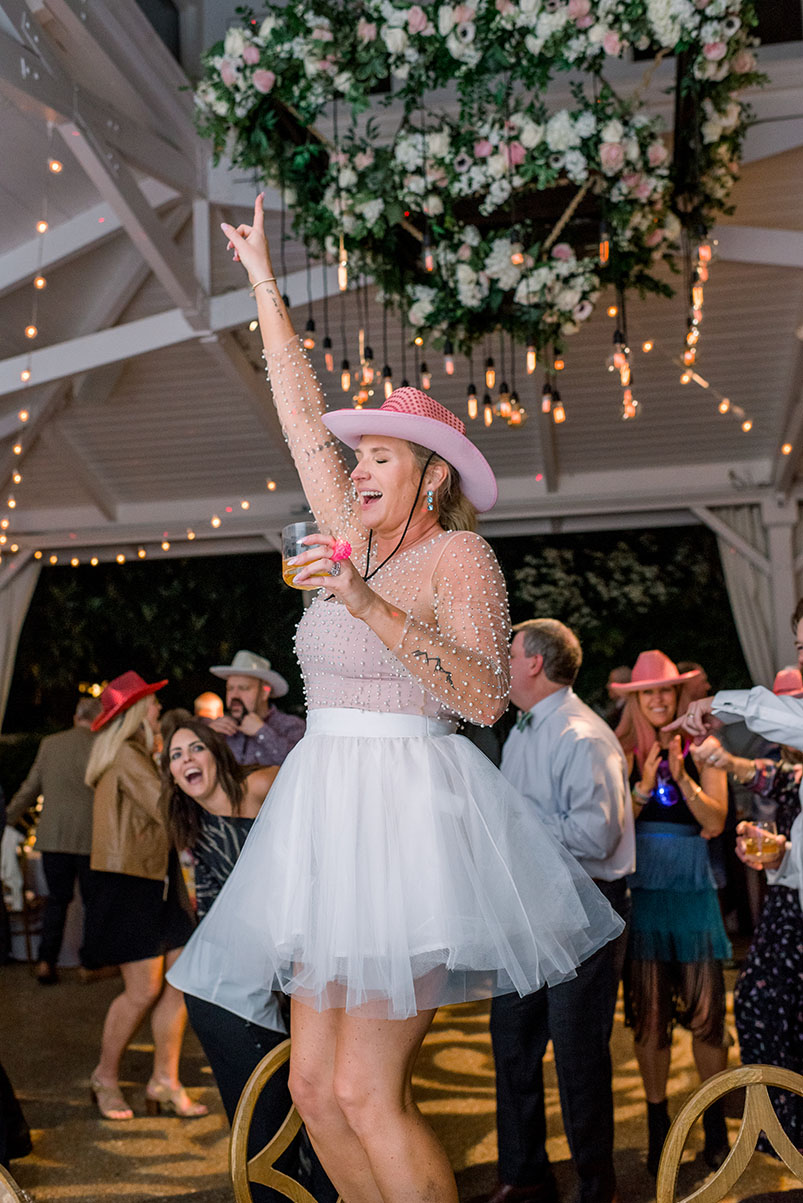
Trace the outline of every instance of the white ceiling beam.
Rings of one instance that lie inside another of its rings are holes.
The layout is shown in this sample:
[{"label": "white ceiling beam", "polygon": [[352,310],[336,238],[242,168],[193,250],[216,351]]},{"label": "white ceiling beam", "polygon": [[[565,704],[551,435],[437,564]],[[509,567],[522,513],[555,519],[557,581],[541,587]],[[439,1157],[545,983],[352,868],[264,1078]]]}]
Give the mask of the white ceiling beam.
[{"label": "white ceiling beam", "polygon": [[[77,216],[57,225],[51,225],[44,236],[39,235],[0,255],[0,298],[23,284],[27,284],[40,269],[45,272],[68,262],[86,250],[96,247],[120,232],[122,224],[116,213],[104,202],[86,210]],[[140,182],[139,186],[148,204],[155,210],[159,210],[179,196],[178,192],[157,180],[147,179]]]},{"label": "white ceiling beam", "polygon": [[699,520],[727,542],[732,548],[751,563],[766,576],[770,576],[771,572],[770,560],[751,545],[748,541],[708,508],[704,506],[691,506],[691,511]]},{"label": "white ceiling beam", "polygon": [[117,499],[107,480],[103,476],[97,464],[90,459],[85,447],[80,445],[63,419],[57,418],[47,424],[43,431],[43,437],[54,459],[65,462],[103,516],[110,522],[115,522],[117,514]]},{"label": "white ceiling beam", "polygon": [[193,105],[189,81],[146,17],[134,3],[106,3],[102,0],[46,0],[46,7],[73,38],[80,39],[92,55],[103,59],[105,65],[118,72],[157,117],[159,126],[166,129],[185,151],[190,152],[198,140],[193,121]]},{"label": "white ceiling beam", "polygon": [[[200,336],[246,324],[256,315],[254,300],[247,287],[209,298],[209,326],[203,330],[194,328],[180,309],[174,309],[87,334],[0,361],[0,396],[24,392],[19,373],[30,364],[32,386],[52,382],[83,371],[195,339]],[[289,275],[283,283],[292,308],[306,303],[307,293],[306,270],[300,270]],[[313,274],[311,301],[320,300],[324,293],[324,273],[317,271]],[[326,288],[330,296],[336,292],[336,268],[328,268],[326,275]]]},{"label": "white ceiling beam", "polygon": [[204,328],[206,324],[205,306],[206,298],[196,279],[185,254],[178,249],[165,227],[145,200],[132,174],[116,153],[95,131],[78,131],[79,137],[72,137],[77,128],[70,122],[57,125],[58,131],[104,199],[116,212],[129,237],[173,301],[184,313],[190,325],[197,329]]},{"label": "white ceiling beam", "polygon": [[[137,564],[172,559],[235,554],[261,554],[281,551],[281,537],[268,533],[203,540],[171,542],[169,549],[165,552],[158,543],[154,545],[152,538],[140,539],[120,536],[106,544],[95,544],[77,540],[53,542],[49,534],[40,540],[32,539],[18,540],[20,551],[12,556],[3,557],[15,565],[24,554],[27,563],[35,551],[42,551],[41,567],[50,567],[49,556],[56,555],[58,565],[67,566],[72,558],[77,558],[83,564],[87,564],[91,557],[96,557],[100,563],[115,561],[118,554],[126,555],[126,563]],[[144,545],[146,557],[137,556],[138,551]],[[0,591],[5,586],[5,578],[0,574]]]},{"label": "white ceiling beam", "polygon": [[803,268],[803,231],[721,224],[716,226],[710,236],[717,241],[716,258],[727,261],[793,268]]},{"label": "white ceiling beam", "polygon": [[285,441],[281,427],[263,371],[253,366],[245,352],[231,332],[224,331],[201,339],[201,346],[214,360],[226,378],[234,384],[245,398],[269,438],[271,447],[279,450],[286,462],[292,465],[292,457]]},{"label": "white ceiling beam", "polygon": [[0,33],[0,88],[19,109],[36,115],[44,121],[56,122],[70,120],[80,128],[102,130],[106,139],[140,169],[187,194],[198,191],[203,177],[197,151],[191,159],[184,155],[179,147],[106,103],[101,103],[88,94],[80,81],[73,79],[59,68],[52,53],[46,58],[41,57],[47,38],[32,21],[36,52]]},{"label": "white ceiling beam", "polygon": [[[785,498],[791,490],[803,460],[803,326],[798,333],[798,340],[791,371],[783,431],[776,456],[774,476],[774,487],[779,498]],[[784,443],[791,444],[792,449],[789,455],[784,455],[781,450]]]}]

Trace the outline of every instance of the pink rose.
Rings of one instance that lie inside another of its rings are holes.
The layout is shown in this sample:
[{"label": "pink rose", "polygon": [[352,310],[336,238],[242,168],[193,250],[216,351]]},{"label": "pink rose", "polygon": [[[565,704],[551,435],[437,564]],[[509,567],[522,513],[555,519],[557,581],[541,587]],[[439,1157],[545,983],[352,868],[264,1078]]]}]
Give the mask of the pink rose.
[{"label": "pink rose", "polygon": [[632,171],[623,175],[622,180],[623,183],[627,188],[632,190],[638,186],[642,179],[641,173]]},{"label": "pink rose", "polygon": [[635,195],[638,200],[647,200],[650,196],[652,191],[652,187],[649,181],[644,179],[635,187]]},{"label": "pink rose", "polygon": [[721,40],[716,42],[706,43],[703,48],[703,52],[705,59],[711,62],[717,62],[723,59],[727,53],[727,44]]},{"label": "pink rose", "polygon": [[605,53],[611,56],[618,56],[622,48],[622,44],[618,35],[615,31],[609,31],[604,37],[603,42],[603,46]]},{"label": "pink rose", "polygon": [[552,249],[551,254],[553,258],[563,261],[568,261],[574,257],[574,253],[572,247],[567,243],[563,242],[555,245]]},{"label": "pink rose", "polygon": [[253,75],[253,85],[256,90],[262,94],[266,94],[270,92],[274,86],[276,79],[275,73],[269,70],[263,69],[257,69]]},{"label": "pink rose", "polygon": [[754,55],[748,50],[743,48],[733,57],[730,64],[733,71],[739,74],[745,74],[754,70],[756,65],[756,60]]},{"label": "pink rose", "polygon": [[238,73],[233,62],[229,59],[225,58],[221,61],[220,72],[221,78],[225,86],[232,87],[238,77]]},{"label": "pink rose", "polygon": [[243,50],[243,59],[246,64],[252,66],[259,62],[260,56],[260,52],[258,47],[252,44],[247,44]]},{"label": "pink rose", "polygon": [[361,18],[357,27],[357,35],[362,42],[366,44],[375,40],[377,36],[377,28],[376,24]]},{"label": "pink rose", "polygon": [[506,145],[503,149],[509,166],[516,167],[523,163],[526,158],[526,151],[523,145],[518,141],[514,141]]},{"label": "pink rose", "polygon": [[590,28],[594,23],[594,18],[590,13],[577,19],[575,23],[578,29],[583,30]]},{"label": "pink rose", "polygon": [[623,146],[619,143],[602,143],[600,147],[600,160],[603,171],[607,174],[614,174],[622,168],[624,161],[624,151]]},{"label": "pink rose", "polygon": [[515,11],[515,6],[512,2],[512,0],[496,0],[496,8],[500,15],[505,16],[509,15]]},{"label": "pink rose", "polygon": [[370,150],[359,152],[354,159],[354,166],[358,171],[363,170],[373,164],[374,160],[374,152]]},{"label": "pink rose", "polygon": [[569,0],[567,11],[569,17],[573,20],[589,15],[590,10],[590,0]]},{"label": "pink rose", "polygon": [[644,240],[646,246],[653,248],[659,244],[662,240],[665,232],[660,228],[656,228],[647,235]]},{"label": "pink rose", "polygon": [[493,145],[488,139],[481,139],[474,144],[474,154],[476,158],[485,158],[490,156],[493,152]]},{"label": "pink rose", "polygon": [[454,11],[454,18],[456,24],[468,23],[474,20],[476,13],[476,8],[466,4],[461,4],[456,7]]},{"label": "pink rose", "polygon": [[472,248],[468,243],[463,243],[458,250],[456,256],[459,261],[466,262],[471,259],[472,253]]},{"label": "pink rose", "polygon": [[407,19],[408,29],[412,34],[420,33],[424,30],[428,22],[427,16],[423,9],[418,5],[414,5],[408,10]]},{"label": "pink rose", "polygon": [[648,152],[648,162],[651,167],[656,167],[665,162],[668,156],[668,152],[663,142],[657,141],[649,145]]}]

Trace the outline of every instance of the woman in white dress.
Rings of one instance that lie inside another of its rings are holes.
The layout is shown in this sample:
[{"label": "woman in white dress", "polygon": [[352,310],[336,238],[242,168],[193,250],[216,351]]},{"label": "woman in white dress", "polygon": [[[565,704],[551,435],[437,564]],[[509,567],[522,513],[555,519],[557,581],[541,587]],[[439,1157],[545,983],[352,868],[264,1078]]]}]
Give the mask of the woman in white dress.
[{"label": "woman in white dress", "polygon": [[[620,931],[623,925],[587,876],[548,833],[526,803],[467,739],[454,734],[458,716],[483,725],[497,721],[508,703],[508,619],[504,582],[491,548],[472,530],[476,510],[490,509],[497,496],[492,471],[455,416],[417,389],[399,389],[377,410],[325,412],[324,396],[290,322],[271,266],[259,196],[251,225],[222,228],[254,287],[273,398],[321,536],[298,559],[298,577],[323,586],[300,623],[296,641],[309,707],[307,734],[286,759],[229,880],[170,977],[175,986],[259,1023],[271,989],[283,989],[292,999],[291,1092],[328,1175],[348,1203],[457,1203],[456,1184],[445,1153],[413,1102],[410,1082],[416,1056],[438,1005],[517,991],[522,994],[573,976],[577,965]],[[333,433],[356,450],[357,464],[350,475]]]}]

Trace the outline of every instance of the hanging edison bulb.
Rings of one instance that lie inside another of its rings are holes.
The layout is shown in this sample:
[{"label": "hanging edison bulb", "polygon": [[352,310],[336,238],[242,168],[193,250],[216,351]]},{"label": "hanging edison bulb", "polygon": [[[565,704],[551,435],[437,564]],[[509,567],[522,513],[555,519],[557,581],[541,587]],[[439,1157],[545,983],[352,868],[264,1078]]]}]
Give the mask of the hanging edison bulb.
[{"label": "hanging edison bulb", "polygon": [[342,391],[347,392],[351,386],[351,378],[350,365],[348,359],[344,358],[341,363],[341,374],[340,381]]},{"label": "hanging edison bulb", "polygon": [[521,244],[515,243],[512,248],[511,257],[510,255],[511,264],[515,266],[522,266],[525,261],[525,256]]},{"label": "hanging edison bulb", "polygon": [[541,405],[542,413],[547,414],[551,414],[554,397],[549,379],[546,379],[542,391]]},{"label": "hanging edison bulb", "polygon": [[494,361],[493,357],[489,356],[486,360],[485,365],[485,378],[486,388],[489,390],[493,389],[495,384],[496,376]]},{"label": "hanging edison bulb", "polygon": [[392,372],[390,365],[386,364],[382,369],[383,388],[385,399],[388,399],[393,391]]},{"label": "hanging edison bulb", "polygon": [[493,408],[495,415],[506,420],[509,418],[512,411],[510,390],[506,381],[502,381],[496,403]]},{"label": "hanging edison bulb", "polygon": [[324,360],[327,371],[332,372],[334,371],[333,345],[330,336],[326,335],[323,340],[322,345],[324,352]]},{"label": "hanging edison bulb", "polygon": [[554,392],[554,403],[552,411],[553,421],[557,424],[562,424],[566,419],[565,409],[562,402],[559,391],[556,389]]},{"label": "hanging edison bulb", "polygon": [[435,267],[434,252],[429,239],[429,235],[425,233],[422,249],[422,255],[424,270],[429,273],[433,272]]},{"label": "hanging edison bulb", "polygon": [[428,391],[431,387],[432,383],[432,377],[427,365],[426,362],[422,362],[420,370],[420,379],[421,387],[424,391]]},{"label": "hanging edison bulb", "polygon": [[374,355],[372,347],[367,344],[364,348],[362,364],[362,382],[365,386],[369,386],[373,383],[375,375],[375,370],[373,364]]},{"label": "hanging edison bulb", "polygon": [[341,232],[339,243],[339,252],[338,269],[337,274],[339,291],[344,292],[348,289],[348,257],[343,235]]},{"label": "hanging edison bulb", "polygon": [[453,375],[455,370],[454,357],[454,350],[453,345],[448,336],[444,341],[443,351],[444,357],[444,373],[449,376]]},{"label": "hanging edison bulb", "polygon": [[694,309],[701,311],[704,299],[704,290],[702,284],[697,283],[692,287],[692,302]]},{"label": "hanging edison bulb", "polygon": [[622,412],[621,416],[624,421],[632,420],[639,416],[640,408],[640,404],[634,397],[631,388],[627,387],[624,391],[622,401]]},{"label": "hanging edison bulb", "polygon": [[311,350],[316,346],[315,332],[316,328],[314,319],[311,317],[306,321],[305,334],[303,340],[304,349]]},{"label": "hanging edison bulb", "polygon": [[35,289],[40,291],[46,288],[47,284],[46,276],[40,274],[35,277],[33,282]]},{"label": "hanging edison bulb", "polygon": [[603,221],[600,223],[599,236],[599,262],[601,266],[606,266],[610,258],[610,230],[607,222]]},{"label": "hanging edison bulb", "polygon": [[626,359],[619,370],[620,382],[623,387],[629,385],[631,378],[631,368],[629,363]]},{"label": "hanging edison bulb", "polygon": [[696,349],[694,346],[690,346],[683,352],[683,361],[686,366],[691,366],[695,363],[696,357]]},{"label": "hanging edison bulb", "polygon": [[526,371],[528,375],[532,375],[535,371],[537,366],[537,350],[535,344],[528,344],[526,352],[526,362],[525,360]]},{"label": "hanging edison bulb", "polygon": [[483,399],[483,419],[485,427],[490,427],[493,421],[493,406],[490,394],[486,392]]},{"label": "hanging edison bulb", "polygon": [[471,420],[475,420],[478,413],[478,399],[475,386],[473,382],[468,384],[467,393],[467,407],[468,415]]}]

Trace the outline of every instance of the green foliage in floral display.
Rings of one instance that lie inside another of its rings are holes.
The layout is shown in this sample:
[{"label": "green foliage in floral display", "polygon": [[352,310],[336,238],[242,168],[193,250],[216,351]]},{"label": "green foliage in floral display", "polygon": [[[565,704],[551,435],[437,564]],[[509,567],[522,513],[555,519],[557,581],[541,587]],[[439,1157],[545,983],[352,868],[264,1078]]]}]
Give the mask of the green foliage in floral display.
[{"label": "green foliage in floral display", "polygon": [[[499,325],[523,340],[558,345],[588,318],[603,284],[667,293],[655,270],[662,261],[674,263],[683,227],[699,240],[727,207],[748,116],[735,92],[761,81],[752,51],[753,5],[736,0],[481,0],[458,4],[371,0],[346,5],[338,0],[270,0],[264,16],[239,8],[240,23],[206,54],[196,97],[199,129],[238,167],[252,169],[283,190],[297,233],[316,254],[336,255],[342,234],[352,266],[371,275],[391,302],[438,344],[447,336],[465,351]],[[645,111],[638,92],[620,94],[605,78],[606,66],[633,48],[678,56],[680,97],[694,120],[682,133],[691,146],[691,174],[677,180],[660,118]],[[612,258],[601,270],[588,222],[550,239],[557,218],[583,188],[610,229]],[[544,93],[559,73],[570,73],[571,106],[552,112]],[[369,117],[393,103],[400,115],[392,133],[380,139]],[[559,188],[556,212],[538,215],[537,193]],[[433,271],[424,272],[418,253],[423,233],[434,248]],[[324,140],[315,123],[335,116],[335,141]]]}]

